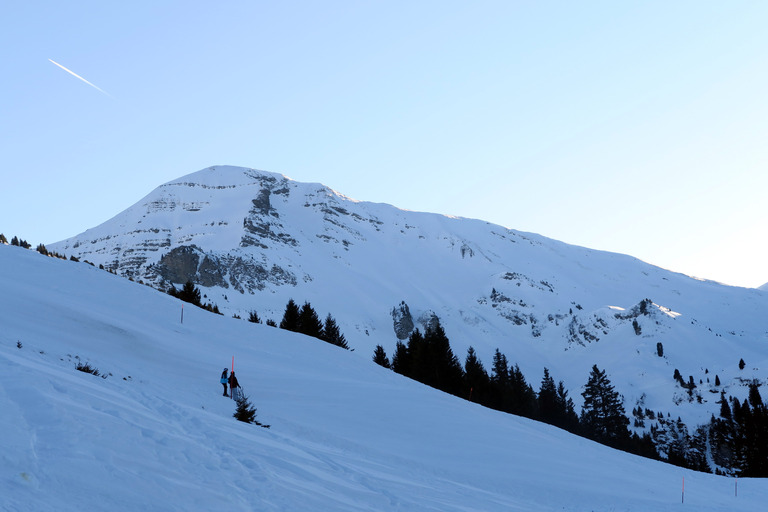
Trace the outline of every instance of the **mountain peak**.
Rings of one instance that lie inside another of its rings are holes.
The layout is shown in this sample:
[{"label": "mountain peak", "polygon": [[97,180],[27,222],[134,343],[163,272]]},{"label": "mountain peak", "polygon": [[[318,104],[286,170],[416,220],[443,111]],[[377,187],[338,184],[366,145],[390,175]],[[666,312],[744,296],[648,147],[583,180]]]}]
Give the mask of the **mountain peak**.
[{"label": "mountain peak", "polygon": [[[679,394],[672,379],[674,368],[705,383],[710,372],[737,388],[748,377],[737,370],[738,359],[763,360],[755,340],[766,341],[768,300],[767,295],[699,280],[655,267],[629,256],[587,249],[477,220],[401,210],[391,205],[352,200],[318,183],[300,183],[280,174],[233,166],[213,166],[166,183],[109,221],[73,238],[54,244],[49,249],[100,264],[115,272],[162,289],[192,281],[224,314],[245,317],[255,309],[261,318],[279,321],[289,299],[311,302],[322,317],[332,312],[352,348],[371,353],[377,344],[392,353],[397,342],[438,318],[459,355],[472,345],[481,360],[491,361],[496,348],[515,354],[510,358],[533,381],[546,366],[557,379],[562,379],[576,401],[593,363],[607,369],[632,408],[641,402],[654,411],[670,411],[695,423],[718,413],[716,401],[708,399],[721,391],[709,383],[700,387],[697,397]],[[666,378],[671,386],[653,386]]]},{"label": "mountain peak", "polygon": [[229,165],[215,165],[186,175],[165,184],[166,185],[173,185],[193,183],[203,186],[214,187],[223,187],[249,185],[253,184],[261,177],[270,177],[276,179],[291,179],[281,174],[249,168]]}]

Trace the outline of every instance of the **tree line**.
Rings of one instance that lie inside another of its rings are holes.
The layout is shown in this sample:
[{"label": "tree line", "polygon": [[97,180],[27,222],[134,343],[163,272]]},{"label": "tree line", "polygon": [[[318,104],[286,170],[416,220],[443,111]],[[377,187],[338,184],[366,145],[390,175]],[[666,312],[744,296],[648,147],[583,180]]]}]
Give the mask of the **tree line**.
[{"label": "tree line", "polygon": [[[286,305],[283,316],[279,324],[270,319],[266,320],[266,324],[319,339],[336,346],[349,350],[347,342],[332,314],[328,314],[323,322],[316,311],[307,300],[300,308],[291,297]],[[183,287],[179,290],[172,284],[167,293],[179,299],[215,313],[221,314],[217,305],[209,303],[203,304],[201,291],[191,281],[187,281]],[[263,323],[256,311],[250,311],[248,321],[254,323]],[[234,314],[235,319],[240,317]]]},{"label": "tree line", "polygon": [[580,414],[576,413],[573,402],[561,380],[555,385],[555,380],[546,367],[537,392],[528,382],[517,364],[511,365],[505,355],[496,348],[490,374],[484,367],[473,347],[469,347],[463,366],[452,350],[444,330],[438,320],[425,328],[424,334],[418,328],[412,332],[407,342],[398,341],[390,362],[384,348],[377,344],[373,356],[374,362],[405,376],[446,392],[494,409],[544,422],[615,448],[653,458],[660,458],[649,434],[639,435],[628,430],[629,421],[623,407],[623,398],[614,388],[603,369],[593,366],[583,393],[584,402]]}]

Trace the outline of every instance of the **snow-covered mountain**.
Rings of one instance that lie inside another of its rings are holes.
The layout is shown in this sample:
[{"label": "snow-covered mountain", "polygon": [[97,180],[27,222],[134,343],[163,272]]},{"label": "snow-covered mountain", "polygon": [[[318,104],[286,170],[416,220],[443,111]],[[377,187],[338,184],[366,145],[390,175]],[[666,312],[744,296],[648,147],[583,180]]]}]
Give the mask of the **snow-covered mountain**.
[{"label": "snow-covered mountain", "polygon": [[[188,510],[269,511],[510,511],[673,511],[683,507],[703,512],[760,510],[768,499],[768,479],[732,479],[691,471],[619,452],[546,425],[494,411],[429,388],[373,364],[367,353],[346,351],[298,334],[187,308],[181,323],[179,300],[85,264],[47,258],[31,250],[0,245],[0,312],[0,509],[7,512],[105,510],[113,512]],[[235,371],[268,430],[234,420],[232,400],[223,397],[217,377],[234,355]],[[100,377],[74,370],[78,362],[99,369]]]},{"label": "snow-covered mountain", "polygon": [[[497,347],[537,386],[545,366],[556,380],[563,380],[578,408],[581,390],[593,363],[606,370],[617,389],[624,395],[627,412],[638,406],[682,417],[692,427],[718,413],[720,392],[745,398],[747,382],[765,382],[768,362],[768,292],[731,287],[663,270],[628,256],[572,246],[534,234],[520,232],[477,220],[401,210],[392,206],[352,200],[320,184],[300,183],[278,174],[236,167],[212,167],[164,184],[130,208],[101,225],[48,248],[62,254],[72,255],[161,288],[191,280],[226,314],[247,317],[249,310],[279,322],[288,299],[310,302],[322,317],[329,312],[336,318],[352,349],[370,355],[378,343],[391,354],[397,341],[438,316],[459,357],[472,345],[487,368]],[[672,378],[675,370],[698,385],[690,394]]]}]

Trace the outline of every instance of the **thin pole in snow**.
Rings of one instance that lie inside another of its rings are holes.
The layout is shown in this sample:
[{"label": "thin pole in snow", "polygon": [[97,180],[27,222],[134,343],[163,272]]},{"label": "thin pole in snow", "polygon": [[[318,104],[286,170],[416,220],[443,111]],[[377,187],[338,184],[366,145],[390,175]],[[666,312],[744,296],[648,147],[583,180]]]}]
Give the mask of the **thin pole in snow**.
[{"label": "thin pole in snow", "polygon": [[682,499],[681,503],[685,504],[684,503],[685,483],[685,479],[683,476],[682,481]]},{"label": "thin pole in snow", "polygon": [[739,496],[738,495],[738,479],[736,476],[735,481],[735,497]]},{"label": "thin pole in snow", "polygon": [[184,308],[182,303],[181,310],[181,324],[183,324],[183,316]]}]

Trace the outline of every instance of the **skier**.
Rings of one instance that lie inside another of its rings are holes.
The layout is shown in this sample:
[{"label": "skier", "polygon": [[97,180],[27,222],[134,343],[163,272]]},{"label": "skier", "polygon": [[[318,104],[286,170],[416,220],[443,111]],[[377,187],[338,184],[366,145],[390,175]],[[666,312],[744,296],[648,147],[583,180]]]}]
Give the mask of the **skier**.
[{"label": "skier", "polygon": [[230,393],[231,397],[235,400],[237,400],[240,394],[239,385],[234,371],[232,371],[229,377]]},{"label": "skier", "polygon": [[220,382],[223,386],[223,396],[229,396],[227,393],[227,387],[228,379],[227,375],[228,369],[224,367],[223,373],[222,371]]}]

